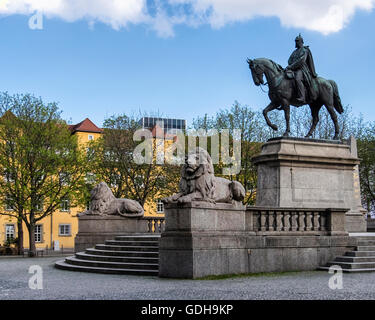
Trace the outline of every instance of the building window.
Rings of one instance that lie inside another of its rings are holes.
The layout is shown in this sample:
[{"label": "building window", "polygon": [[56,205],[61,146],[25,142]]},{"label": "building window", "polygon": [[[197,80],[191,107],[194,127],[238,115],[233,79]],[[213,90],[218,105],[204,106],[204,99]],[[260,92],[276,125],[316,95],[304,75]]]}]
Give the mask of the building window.
[{"label": "building window", "polygon": [[63,199],[61,202],[61,207],[60,211],[65,212],[69,212],[70,210],[70,201],[67,199]]},{"label": "building window", "polygon": [[14,209],[13,201],[12,197],[8,196],[6,198],[6,202],[5,207],[6,211],[13,211]]},{"label": "building window", "polygon": [[93,173],[86,173],[85,179],[86,181],[86,183],[90,184],[94,184],[96,180],[96,175]]},{"label": "building window", "polygon": [[36,204],[35,209],[38,213],[39,212],[43,210],[43,200],[39,200]]},{"label": "building window", "polygon": [[7,156],[9,156],[9,157],[13,155],[15,151],[15,142],[11,141],[6,141],[6,147],[5,151]]},{"label": "building window", "polygon": [[164,213],[164,204],[161,199],[158,199],[157,204],[157,213]]},{"label": "building window", "polygon": [[69,224],[60,224],[59,227],[59,236],[71,236],[71,225]]},{"label": "building window", "polygon": [[15,174],[10,171],[6,170],[5,169],[4,176],[4,180],[8,183],[13,183],[15,179]]},{"label": "building window", "polygon": [[92,135],[88,135],[88,139],[89,141],[94,140],[94,136]]},{"label": "building window", "polygon": [[14,239],[15,235],[15,226],[12,224],[7,224],[6,227],[6,237],[5,241]]},{"label": "building window", "polygon": [[70,176],[69,173],[64,172],[60,172],[62,173],[59,173],[59,180],[61,185],[66,185],[68,184],[70,180]]},{"label": "building window", "polygon": [[42,225],[36,225],[35,228],[35,233],[34,231],[35,237],[35,241],[36,243],[40,243],[44,241],[43,240]]}]

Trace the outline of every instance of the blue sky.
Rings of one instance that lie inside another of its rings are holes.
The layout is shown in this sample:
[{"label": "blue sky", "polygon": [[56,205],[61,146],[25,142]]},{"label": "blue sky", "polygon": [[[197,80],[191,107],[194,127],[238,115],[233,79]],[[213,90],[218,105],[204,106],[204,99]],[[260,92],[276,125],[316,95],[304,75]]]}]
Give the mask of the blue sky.
[{"label": "blue sky", "polygon": [[[88,117],[100,126],[106,117],[122,113],[133,114],[140,110],[169,117],[187,119],[189,124],[195,116],[212,115],[221,108],[231,107],[235,100],[257,109],[264,108],[268,103],[268,96],[254,85],[245,58],[268,57],[286,67],[289,56],[294,49],[294,38],[301,32],[306,44],[310,46],[319,76],[337,81],[343,104],[352,106],[354,114],[362,113],[367,121],[375,121],[375,109],[373,105],[375,90],[373,78],[375,69],[374,52],[375,13],[372,9],[373,1],[359,0],[359,5],[369,5],[364,9],[354,7],[342,20],[319,20],[325,13],[311,13],[312,19],[305,22],[284,13],[255,11],[243,16],[240,10],[235,12],[230,8],[222,5],[223,0],[204,8],[204,15],[187,0],[169,0],[182,3],[178,10],[171,5],[159,11],[160,1],[143,3],[144,8],[136,15],[125,10],[123,15],[108,14],[103,17],[95,11],[73,16],[46,8],[42,30],[30,30],[28,23],[36,8],[29,3],[43,0],[27,0],[29,8],[0,8],[0,90],[12,93],[31,93],[48,101],[57,101],[63,112],[63,117],[76,123]],[[289,10],[293,10],[294,0],[288,0]],[[205,3],[216,0],[201,0]]]}]

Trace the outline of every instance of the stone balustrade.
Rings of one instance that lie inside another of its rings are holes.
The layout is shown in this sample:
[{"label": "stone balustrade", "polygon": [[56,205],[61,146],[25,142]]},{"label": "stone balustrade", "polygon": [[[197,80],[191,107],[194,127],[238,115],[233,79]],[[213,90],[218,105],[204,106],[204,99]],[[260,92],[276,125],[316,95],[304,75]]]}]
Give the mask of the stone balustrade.
[{"label": "stone balustrade", "polygon": [[345,213],[350,209],[340,209],[334,208],[325,209],[313,208],[281,208],[259,207],[248,207],[246,211],[246,226],[248,231],[254,231],[258,235],[266,235],[268,234],[277,235],[342,235],[346,234],[345,227]]},{"label": "stone balustrade", "polygon": [[148,233],[160,233],[164,231],[165,227],[165,218],[163,217],[144,217],[143,219],[148,221]]}]

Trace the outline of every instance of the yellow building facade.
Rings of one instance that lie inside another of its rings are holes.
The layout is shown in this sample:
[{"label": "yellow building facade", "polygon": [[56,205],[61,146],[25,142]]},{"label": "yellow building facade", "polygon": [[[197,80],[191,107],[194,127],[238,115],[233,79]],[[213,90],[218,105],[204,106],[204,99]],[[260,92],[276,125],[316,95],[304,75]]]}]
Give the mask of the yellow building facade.
[{"label": "yellow building facade", "polygon": [[[49,249],[53,248],[63,250],[72,250],[74,247],[74,239],[78,231],[78,219],[77,214],[86,210],[84,207],[70,207],[68,200],[61,202],[60,209],[56,211],[52,214],[39,222],[36,227],[35,234],[36,245],[37,249]],[[69,128],[73,134],[77,136],[79,146],[85,148],[87,144],[91,141],[99,138],[103,131],[93,123],[90,119],[87,118],[76,125],[70,125]],[[0,245],[4,244],[9,238],[16,238],[18,233],[17,226],[17,222],[15,218],[4,215],[0,215]],[[164,212],[163,204],[160,199],[156,199],[154,203],[145,205],[145,216],[164,217]],[[26,250],[29,246],[29,238],[28,231],[25,224],[23,225],[24,241],[24,247]],[[11,208],[3,208],[3,211],[11,211]]]}]

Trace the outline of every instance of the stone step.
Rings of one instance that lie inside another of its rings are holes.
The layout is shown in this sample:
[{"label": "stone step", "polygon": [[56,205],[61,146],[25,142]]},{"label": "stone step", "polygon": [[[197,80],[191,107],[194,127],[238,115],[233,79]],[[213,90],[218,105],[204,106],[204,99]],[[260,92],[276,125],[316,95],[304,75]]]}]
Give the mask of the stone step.
[{"label": "stone step", "polygon": [[348,251],[350,252],[346,252],[345,255],[346,256],[362,257],[366,257],[375,256],[375,251]]},{"label": "stone step", "polygon": [[328,263],[328,266],[337,265],[341,267],[343,269],[375,269],[375,262],[354,262],[356,263],[350,262],[345,262],[333,261]]},{"label": "stone step", "polygon": [[94,247],[97,249],[105,250],[118,251],[141,251],[154,252],[158,252],[159,248],[154,246],[128,246],[110,245],[102,244],[98,244]]},{"label": "stone step", "polygon": [[151,241],[159,241],[160,239],[160,235],[156,235],[152,234],[154,235],[149,235],[127,236],[117,236],[116,235],[115,240],[122,241],[146,241],[144,240]]},{"label": "stone step", "polygon": [[75,256],[79,259],[83,260],[98,261],[118,262],[137,263],[146,263],[158,264],[159,259],[157,258],[159,257],[146,257],[132,256],[128,257],[120,256],[100,255],[96,254],[89,254],[84,252],[80,252],[75,254]]},{"label": "stone step", "polygon": [[356,249],[356,251],[375,251],[375,246],[357,246]]},{"label": "stone step", "polygon": [[95,273],[118,274],[133,275],[152,276],[158,276],[158,271],[156,270],[146,270],[128,269],[114,268],[92,267],[83,266],[68,264],[63,260],[55,263],[56,268],[70,271],[74,271],[89,272]]},{"label": "stone step", "polygon": [[158,258],[159,255],[158,252],[152,251],[154,252],[148,251],[128,251],[110,250],[106,250],[93,248],[89,248],[84,251],[88,254],[97,255],[109,256],[128,257],[151,257]]},{"label": "stone step", "polygon": [[363,239],[359,240],[358,239],[357,244],[359,246],[375,246],[375,240],[361,240]]},{"label": "stone step", "polygon": [[[357,269],[346,269],[342,268],[342,271],[346,273],[352,273],[369,272],[375,272],[375,268],[371,268]],[[324,267],[319,267],[318,270],[328,270],[331,268],[327,266]]]},{"label": "stone step", "polygon": [[113,262],[99,261],[83,260],[78,258],[73,256],[74,257],[68,257],[65,259],[65,263],[77,266],[96,267],[102,268],[119,269],[134,270],[132,269],[139,270],[153,270],[157,271],[158,269],[158,264],[142,263],[135,263]]},{"label": "stone step", "polygon": [[375,240],[375,236],[350,236],[358,240]]},{"label": "stone step", "polygon": [[110,240],[106,240],[105,243],[106,245],[110,245],[129,246],[148,246],[157,247],[159,246],[159,242],[157,241],[128,241]]},{"label": "stone step", "polygon": [[375,256],[358,257],[352,256],[341,256],[335,258],[334,262],[353,262],[351,263],[360,262],[375,262]]}]

